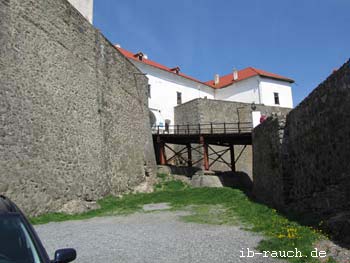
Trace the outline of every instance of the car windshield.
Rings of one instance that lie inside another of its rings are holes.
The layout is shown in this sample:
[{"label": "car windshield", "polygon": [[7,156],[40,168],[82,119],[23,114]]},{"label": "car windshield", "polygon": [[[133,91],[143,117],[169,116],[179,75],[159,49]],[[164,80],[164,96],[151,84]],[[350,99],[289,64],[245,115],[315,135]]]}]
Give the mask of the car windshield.
[{"label": "car windshield", "polygon": [[0,215],[0,263],[42,263],[39,257],[35,247],[33,241],[21,219],[19,216],[7,215]]}]

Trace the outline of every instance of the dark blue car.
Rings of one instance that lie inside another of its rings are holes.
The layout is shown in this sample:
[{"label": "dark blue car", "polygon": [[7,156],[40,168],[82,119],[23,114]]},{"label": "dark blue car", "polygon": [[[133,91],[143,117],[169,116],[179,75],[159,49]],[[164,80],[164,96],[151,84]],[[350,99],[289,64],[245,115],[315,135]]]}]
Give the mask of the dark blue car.
[{"label": "dark blue car", "polygon": [[25,216],[14,203],[4,196],[0,195],[0,263],[64,263],[73,261],[76,257],[76,251],[70,248],[62,249],[56,251],[54,260],[50,260],[37,234]]}]

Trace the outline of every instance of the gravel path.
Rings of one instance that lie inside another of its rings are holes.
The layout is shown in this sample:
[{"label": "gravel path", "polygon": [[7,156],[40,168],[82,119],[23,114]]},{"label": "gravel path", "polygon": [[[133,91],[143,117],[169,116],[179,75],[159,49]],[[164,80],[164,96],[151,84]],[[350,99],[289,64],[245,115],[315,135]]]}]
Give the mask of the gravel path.
[{"label": "gravel path", "polygon": [[93,263],[101,262],[105,263],[122,262],[148,262],[152,263],[159,262],[179,262],[184,263],[191,262],[210,263],[245,262],[253,263],[276,262],[270,258],[264,258],[258,255],[253,258],[240,258],[240,249],[245,248],[253,249],[261,239],[258,235],[243,230],[235,226],[218,226],[180,222],[179,217],[188,213],[181,212],[157,211],[150,213],[137,213],[127,216],[104,217],[78,221],[71,221],[41,225],[35,227],[49,254],[51,256],[56,248],[73,247],[77,250],[78,256],[76,262],[83,263]]}]

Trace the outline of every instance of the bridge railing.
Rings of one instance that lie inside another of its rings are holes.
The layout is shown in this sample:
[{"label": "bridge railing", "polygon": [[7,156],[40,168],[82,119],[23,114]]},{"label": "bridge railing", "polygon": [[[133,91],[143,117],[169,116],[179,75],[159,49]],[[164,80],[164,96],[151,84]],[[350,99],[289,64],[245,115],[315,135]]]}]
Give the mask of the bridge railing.
[{"label": "bridge railing", "polygon": [[182,135],[189,134],[232,134],[249,133],[252,131],[253,127],[251,122],[247,122],[227,123],[226,122],[220,123],[216,123],[189,124],[161,126],[156,126],[152,127],[152,133],[155,134],[184,134]]}]

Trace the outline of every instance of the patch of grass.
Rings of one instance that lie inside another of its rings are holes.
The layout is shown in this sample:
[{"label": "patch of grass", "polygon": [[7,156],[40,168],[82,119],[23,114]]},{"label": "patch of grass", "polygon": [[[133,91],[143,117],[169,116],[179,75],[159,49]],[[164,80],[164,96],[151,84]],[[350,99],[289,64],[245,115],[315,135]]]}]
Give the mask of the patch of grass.
[{"label": "patch of grass", "polygon": [[191,188],[180,181],[164,181],[159,184],[155,192],[147,194],[131,194],[118,198],[110,196],[99,201],[100,209],[77,215],[68,215],[55,213],[31,218],[31,222],[35,224],[41,224],[53,221],[61,221],[68,220],[85,219],[98,216],[113,215],[122,215],[131,213],[137,211],[141,211],[144,204],[165,202],[170,204],[175,209],[185,209],[191,207],[195,214],[184,217],[185,221],[214,224],[234,224],[239,221],[246,229],[263,234],[267,238],[259,244],[258,250],[279,251],[285,251],[297,249],[304,255],[309,255],[308,258],[287,258],[291,262],[318,262],[317,260],[310,257],[310,254],[316,241],[326,237],[309,227],[302,226],[295,222],[289,220],[267,206],[250,201],[242,191],[236,189],[226,188]]},{"label": "patch of grass", "polygon": [[157,178],[159,178],[163,180],[164,180],[169,176],[167,174],[163,173],[158,173],[157,176]]},{"label": "patch of grass", "polygon": [[185,209],[191,211],[190,215],[183,216],[181,217],[183,221],[187,222],[191,222],[203,224],[224,225],[222,224],[231,225],[237,225],[238,221],[238,220],[234,218],[231,214],[227,213],[227,209],[220,205],[199,205],[195,206],[190,206]]},{"label": "patch of grass", "polygon": [[189,188],[189,186],[183,182],[179,180],[174,180],[170,181],[164,181],[155,185],[155,190],[158,191],[179,191],[183,190],[187,188]]}]

